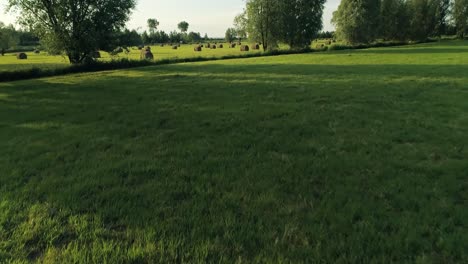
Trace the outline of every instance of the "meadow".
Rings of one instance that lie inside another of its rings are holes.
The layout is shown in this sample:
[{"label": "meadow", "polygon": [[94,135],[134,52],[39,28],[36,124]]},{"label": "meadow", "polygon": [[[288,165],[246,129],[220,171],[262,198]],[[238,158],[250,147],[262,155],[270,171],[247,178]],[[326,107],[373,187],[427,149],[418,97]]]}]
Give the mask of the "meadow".
[{"label": "meadow", "polygon": [[468,41],[444,41],[412,46],[177,64],[0,83],[0,263],[341,263],[468,263]]},{"label": "meadow", "polygon": [[[14,71],[30,69],[34,67],[46,69],[55,68],[62,68],[70,65],[67,57],[59,55],[48,55],[45,51],[38,54],[32,52],[25,52],[28,56],[28,60],[18,60],[16,57],[16,53],[7,53],[4,57],[0,56],[0,71]],[[239,47],[234,48],[230,48],[225,43],[223,48],[211,49],[205,48],[200,52],[194,52],[194,45],[185,44],[175,50],[169,45],[162,46],[156,45],[150,46],[155,57],[154,60],[156,61],[164,59],[185,58],[203,57],[206,58],[216,58],[224,56],[228,56],[245,54],[245,52],[241,52]],[[140,60],[140,51],[135,47],[130,48],[128,53],[123,52],[113,56],[106,52],[100,51],[102,57],[99,61],[109,61],[113,59],[119,59]],[[262,53],[258,50],[252,50],[246,53]]]}]

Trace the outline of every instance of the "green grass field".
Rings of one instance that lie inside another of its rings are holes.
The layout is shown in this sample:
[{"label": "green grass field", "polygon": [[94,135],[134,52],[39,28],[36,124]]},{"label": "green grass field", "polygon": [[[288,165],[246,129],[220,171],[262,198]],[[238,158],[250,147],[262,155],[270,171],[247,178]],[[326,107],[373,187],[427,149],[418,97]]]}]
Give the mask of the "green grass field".
[{"label": "green grass field", "polygon": [[453,41],[412,46],[169,65],[48,78],[0,84],[0,263],[290,263],[468,263],[468,42]]},{"label": "green grass field", "polygon": [[[35,54],[32,52],[25,52],[28,56],[28,60],[18,60],[16,57],[16,53],[9,53],[4,56],[0,56],[0,71],[12,71],[28,69],[35,67],[38,68],[59,68],[69,66],[69,60],[64,56],[53,56],[43,52],[39,54]],[[175,51],[172,47],[167,45],[163,47],[157,46],[152,46],[151,48],[156,60],[177,58],[210,57],[215,58],[230,55],[238,55],[243,54],[246,52],[241,52],[239,47],[234,48],[230,48],[225,43],[223,48],[211,49],[204,48],[201,53],[193,51],[194,45],[183,45]],[[102,58],[99,60],[106,61],[113,59],[127,58],[133,60],[140,60],[140,51],[136,48],[131,48],[129,54],[121,53],[116,56],[112,56],[105,52],[101,52]],[[247,53],[260,53],[261,51],[256,51],[252,50]]]}]

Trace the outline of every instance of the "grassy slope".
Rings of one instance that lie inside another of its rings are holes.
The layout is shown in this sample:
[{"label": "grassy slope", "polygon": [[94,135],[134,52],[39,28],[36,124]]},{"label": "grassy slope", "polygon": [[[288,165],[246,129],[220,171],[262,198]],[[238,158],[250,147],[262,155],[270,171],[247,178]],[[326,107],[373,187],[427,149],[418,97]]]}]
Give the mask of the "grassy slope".
[{"label": "grassy slope", "polygon": [[33,260],[49,262],[115,263],[235,261],[244,262],[316,261],[333,262],[403,262],[436,263],[467,262],[468,232],[468,42],[446,42],[412,47],[364,50],[349,52],[299,55],[174,65],[59,77],[0,84],[0,260]]},{"label": "grassy slope", "polygon": [[[65,67],[69,65],[68,58],[61,56],[50,56],[45,53],[35,54],[32,52],[27,52],[28,58],[27,60],[20,60],[16,59],[16,54],[6,54],[4,57],[0,56],[0,71],[12,71],[33,68],[31,67],[48,68],[54,68]],[[206,57],[219,57],[229,55],[237,55],[242,53],[238,47],[234,48],[229,48],[225,43],[223,49],[208,49],[204,48],[201,52],[194,52],[193,45],[182,45],[178,50],[173,50],[171,46],[166,46],[162,47],[154,46],[151,48],[156,60],[162,59],[179,58]],[[126,58],[134,60],[140,60],[140,51],[135,48],[131,49],[129,54],[120,53],[118,56],[112,57],[107,53],[101,51],[102,60],[109,60],[113,58],[117,59],[120,58]],[[250,51],[251,53],[260,51]]]}]

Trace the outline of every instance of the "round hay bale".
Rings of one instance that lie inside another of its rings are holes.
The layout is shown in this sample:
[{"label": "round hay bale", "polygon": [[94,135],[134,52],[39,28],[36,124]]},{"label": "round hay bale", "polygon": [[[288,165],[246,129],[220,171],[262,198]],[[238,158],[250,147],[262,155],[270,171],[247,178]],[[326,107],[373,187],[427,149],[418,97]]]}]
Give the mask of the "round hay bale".
[{"label": "round hay bale", "polygon": [[164,47],[164,44],[160,44],[160,47]]},{"label": "round hay bale", "polygon": [[327,42],[326,40],[326,45],[331,45],[332,41],[328,40]]},{"label": "round hay bale", "polygon": [[218,47],[215,45],[211,45],[211,49],[216,49]]},{"label": "round hay bale", "polygon": [[96,59],[101,58],[101,55],[99,51],[96,51],[91,54],[92,56],[92,58]]},{"label": "round hay bale", "polygon": [[39,49],[35,49],[34,52],[36,54],[40,54],[40,50]]},{"label": "round hay bale", "polygon": [[145,60],[153,60],[154,58],[154,56],[149,48],[145,49],[144,48],[141,52],[140,59]]},{"label": "round hay bale", "polygon": [[203,48],[205,46],[203,44],[199,45],[199,46]]},{"label": "round hay bale", "polygon": [[17,53],[16,57],[18,58],[16,59],[22,60],[26,60],[27,58],[27,57],[26,53]]},{"label": "round hay bale", "polygon": [[176,46],[175,44],[173,47],[172,45],[172,49],[177,50],[178,48],[177,44]]},{"label": "round hay bale", "polygon": [[207,45],[206,43],[206,48],[211,48],[211,44],[209,42]]},{"label": "round hay bale", "polygon": [[141,50],[145,47],[143,45],[139,45],[138,48],[138,50]]},{"label": "round hay bale", "polygon": [[259,44],[252,44],[251,47],[252,50],[259,50],[260,48]]},{"label": "round hay bale", "polygon": [[195,46],[194,49],[195,52],[201,52],[202,50],[202,46],[204,45],[197,45],[199,46]]},{"label": "round hay bale", "polygon": [[323,44],[317,44],[316,47],[316,49],[322,49],[326,46]]},{"label": "round hay bale", "polygon": [[247,45],[242,45],[241,44],[240,51],[245,52],[249,51],[249,46]]},{"label": "round hay bale", "polygon": [[230,48],[235,48],[236,47],[236,43],[231,43]]},{"label": "round hay bale", "polygon": [[223,44],[219,44],[218,47],[219,49],[220,47],[220,49],[224,47]]}]

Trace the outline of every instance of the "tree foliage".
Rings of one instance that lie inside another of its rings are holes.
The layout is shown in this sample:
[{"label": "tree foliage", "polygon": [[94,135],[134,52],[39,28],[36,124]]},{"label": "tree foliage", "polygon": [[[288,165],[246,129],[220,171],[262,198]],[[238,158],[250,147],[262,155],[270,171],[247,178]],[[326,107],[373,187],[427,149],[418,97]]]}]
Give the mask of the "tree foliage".
[{"label": "tree foliage", "polygon": [[279,42],[283,42],[288,44],[293,48],[303,48],[309,46],[311,42],[322,28],[322,17],[325,0],[247,0],[246,11],[235,19],[236,27],[241,29],[245,28],[250,38],[255,41],[260,42],[265,50],[276,48]]},{"label": "tree foliage", "polygon": [[455,0],[454,5],[453,14],[456,30],[458,37],[463,38],[468,34],[468,0]]},{"label": "tree foliage", "polygon": [[159,25],[160,24],[158,20],[154,18],[151,18],[147,20],[147,24],[150,34],[152,34],[156,32]]},{"label": "tree foliage", "polygon": [[378,30],[380,10],[380,0],[342,0],[341,4],[339,5],[338,10],[334,12],[332,21],[336,27],[336,32],[338,37],[352,44],[361,43],[368,43],[374,40],[378,34]]},{"label": "tree foliage", "polygon": [[189,23],[185,21],[183,21],[178,24],[178,28],[182,33],[186,33],[187,32],[189,27]]},{"label": "tree foliage", "polygon": [[36,34],[40,37],[43,44],[53,53],[58,53],[64,51],[72,64],[81,63],[88,59],[92,58],[91,54],[100,49],[108,51],[115,49],[118,44],[116,40],[119,31],[124,28],[126,20],[127,22],[131,11],[135,6],[135,0],[9,0],[9,4],[10,8],[18,9],[21,13],[19,20],[21,24],[33,29]]},{"label": "tree foliage", "polygon": [[229,28],[226,30],[225,37],[225,41],[229,43],[234,42],[237,37],[237,32],[235,28]]}]

